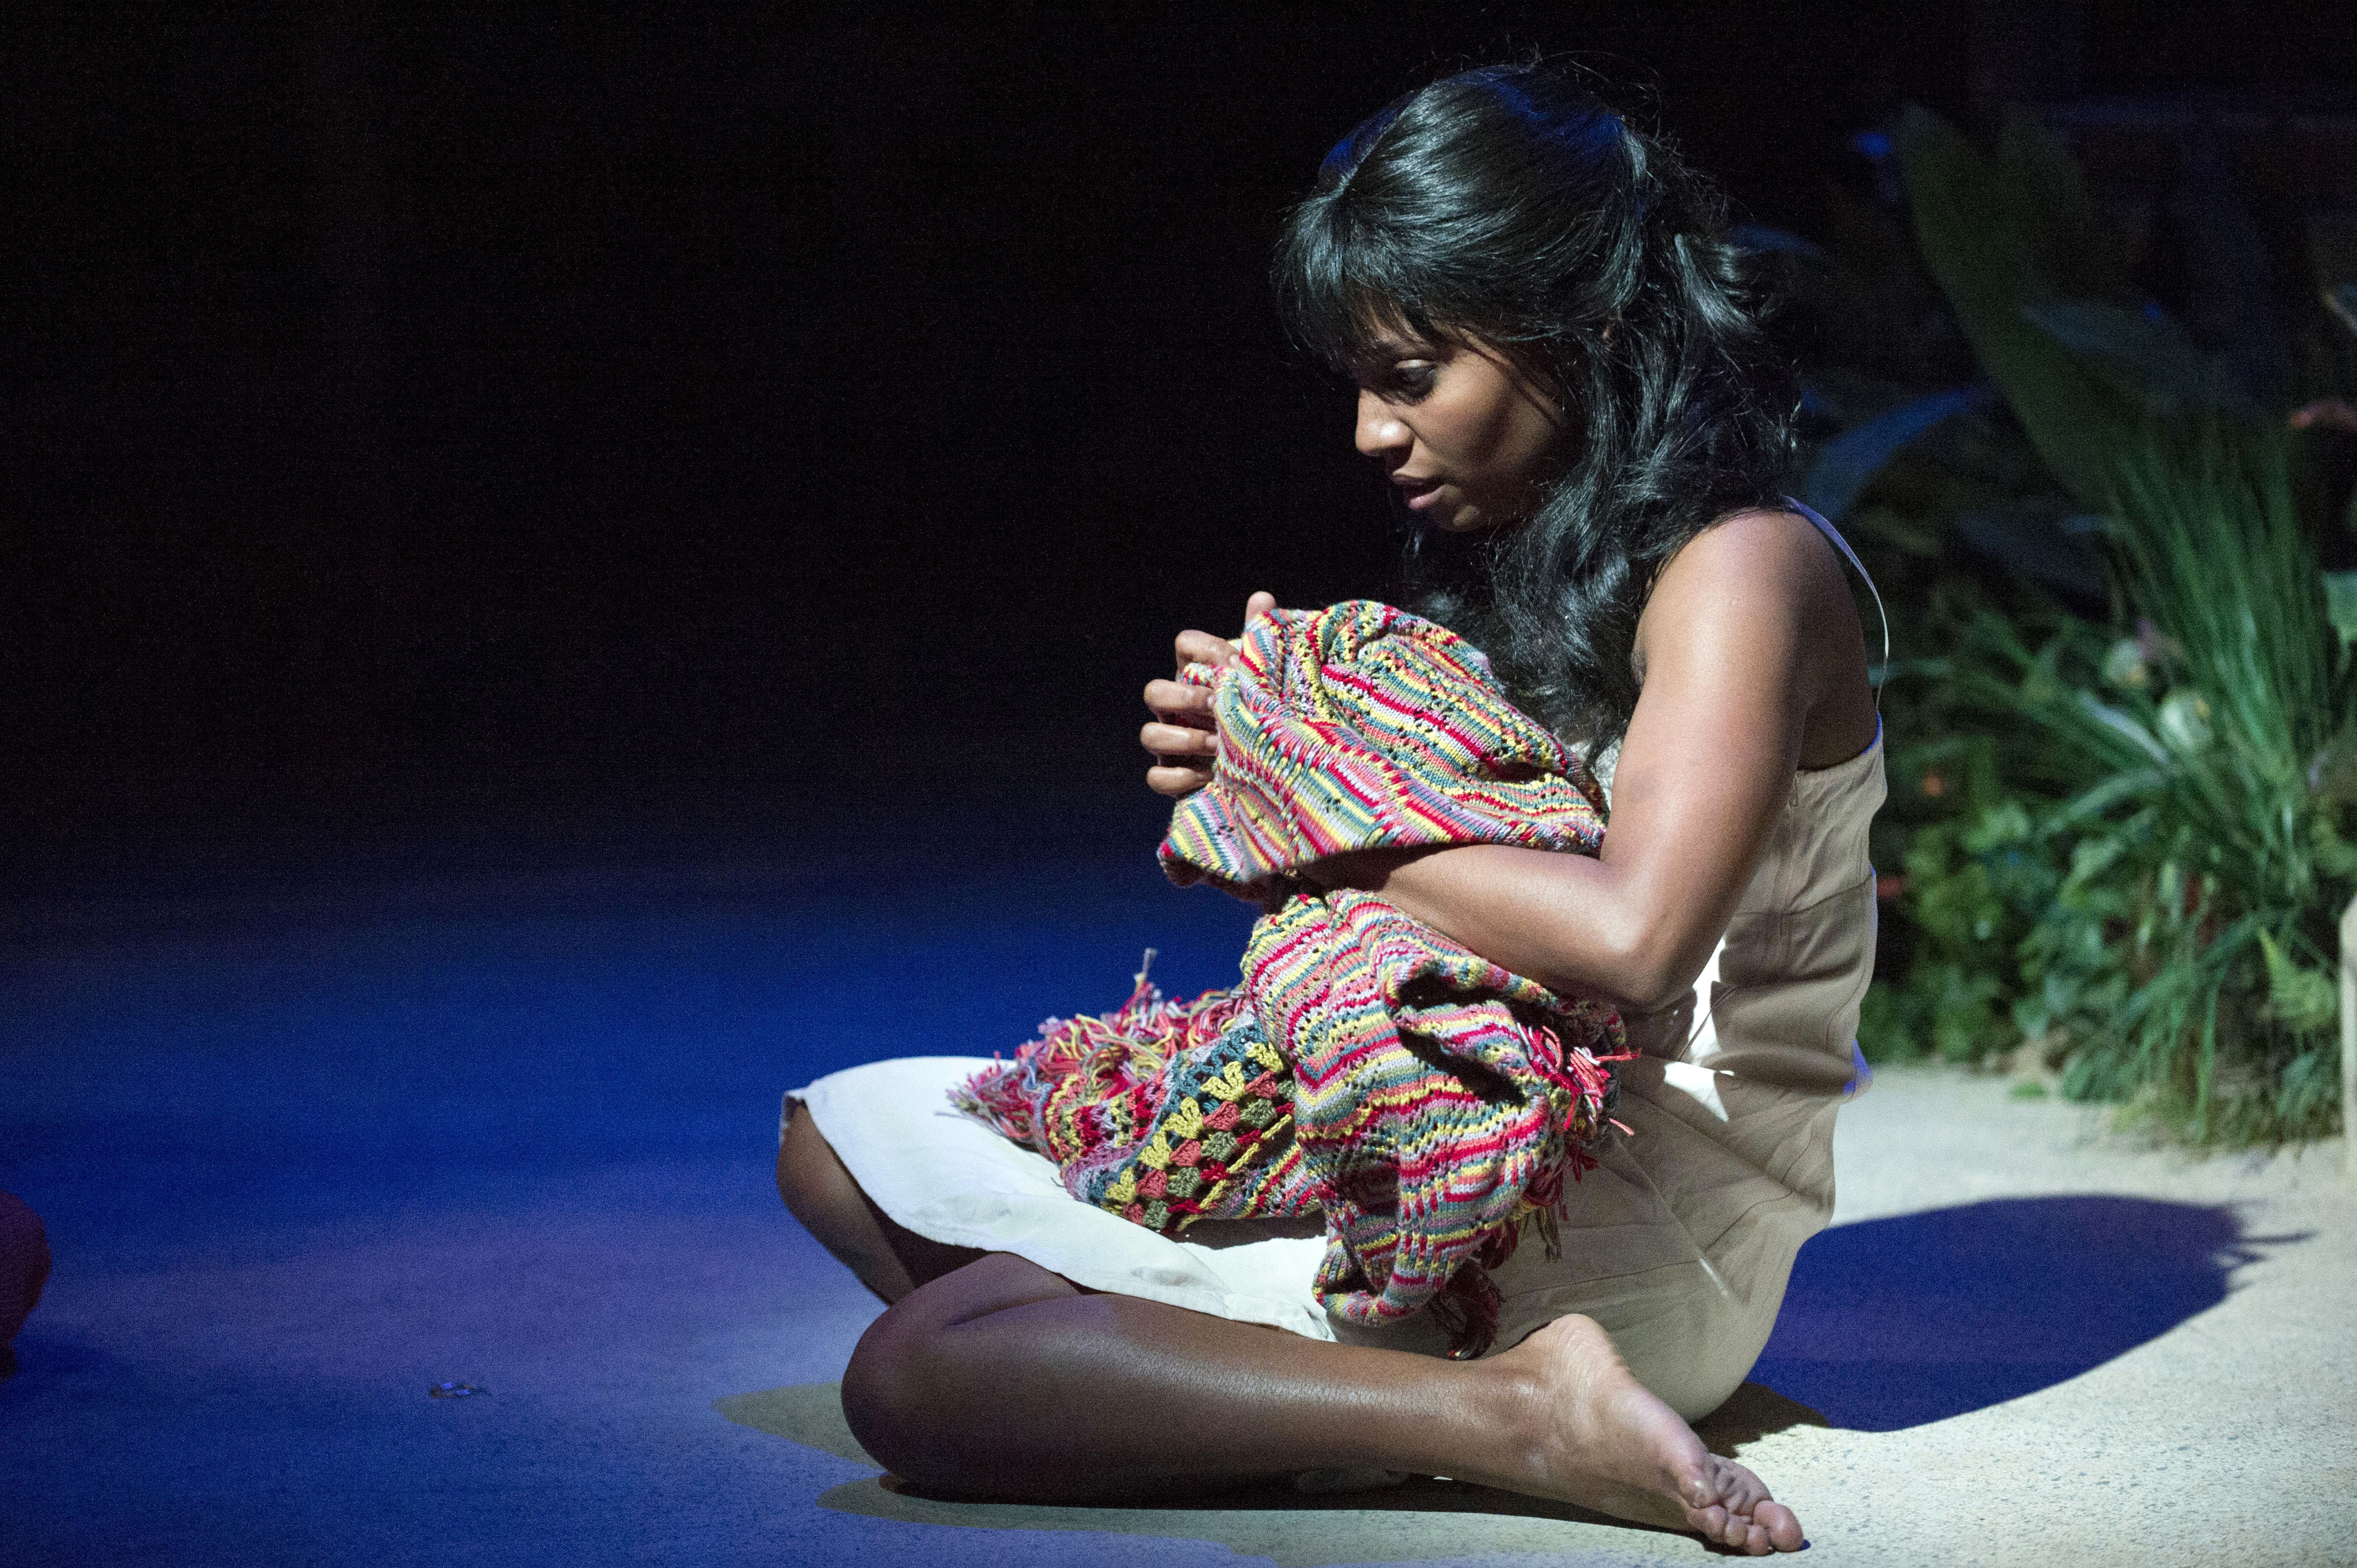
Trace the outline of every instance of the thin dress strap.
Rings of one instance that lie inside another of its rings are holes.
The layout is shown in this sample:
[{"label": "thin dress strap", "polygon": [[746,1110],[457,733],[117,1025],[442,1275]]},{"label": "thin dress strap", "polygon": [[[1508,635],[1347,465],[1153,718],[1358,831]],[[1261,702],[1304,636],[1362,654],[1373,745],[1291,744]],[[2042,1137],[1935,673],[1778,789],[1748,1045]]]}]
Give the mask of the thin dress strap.
[{"label": "thin dress strap", "polygon": [[[1874,600],[1881,624],[1883,656],[1878,674],[1887,675],[1891,657],[1890,628],[1887,611],[1873,581],[1860,559],[1843,536],[1828,520],[1804,503],[1788,496],[1784,499],[1789,506],[1813,524],[1857,573]],[[1880,681],[1875,682],[1875,702],[1878,713]]]}]

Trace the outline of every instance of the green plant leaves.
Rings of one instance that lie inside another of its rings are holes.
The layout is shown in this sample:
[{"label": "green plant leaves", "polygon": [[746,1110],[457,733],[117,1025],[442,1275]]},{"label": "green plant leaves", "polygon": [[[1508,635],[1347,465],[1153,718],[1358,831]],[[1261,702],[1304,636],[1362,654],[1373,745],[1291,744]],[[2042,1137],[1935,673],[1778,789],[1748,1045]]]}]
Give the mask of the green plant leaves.
[{"label": "green plant leaves", "polygon": [[2063,296],[2088,300],[2129,298],[2117,248],[2087,194],[2082,171],[2068,148],[2030,113],[2016,106],[2004,113],[1995,167],[2019,243],[2035,273]]},{"label": "green plant leaves", "polygon": [[1992,160],[1939,117],[1911,105],[1902,117],[1899,144],[1919,246],[1979,361],[2014,410],[2043,462],[2082,502],[2100,508],[2108,493],[2115,460],[2135,431],[2139,410],[2109,381],[2091,372],[2029,313],[2031,308],[2073,302],[2131,303],[2067,152],[2023,113],[2009,114],[1998,156]]},{"label": "green plant leaves", "polygon": [[2267,977],[2267,1007],[2274,1019],[2295,1031],[2319,1031],[2332,1027],[2338,1021],[2339,988],[2332,974],[2300,965],[2288,959],[2271,933],[2262,930],[2258,934]]},{"label": "green plant leaves", "polygon": [[2323,961],[2357,856],[2333,825],[2338,800],[2357,782],[2357,725],[2350,722],[2347,660],[2336,659],[2313,548],[2291,506],[2285,443],[2243,427],[2212,426],[2175,443],[2148,427],[2122,464],[2109,526],[2117,575],[2130,608],[2147,617],[2133,639],[2065,623],[2035,650],[1988,613],[1965,620],[1945,669],[1948,684],[1998,730],[2036,735],[2055,777],[2079,780],[2042,807],[2018,771],[1969,819],[1921,828],[1909,852],[1907,910],[1927,942],[1912,1018],[1936,1042],[1968,1027],[2013,1029],[2063,1063],[2067,1094],[2134,1101],[2194,1143],[2308,1135],[2330,1124],[2330,1101],[2312,1093],[2315,1058],[2337,1015],[2338,990]]},{"label": "green plant leaves", "polygon": [[2109,586],[2102,559],[2071,531],[2054,507],[2034,505],[1988,506],[1964,512],[1956,519],[1956,532],[1973,548],[2001,562],[2026,577],[2083,600],[2101,603]]},{"label": "green plant leaves", "polygon": [[[2334,919],[2357,877],[2357,573],[2323,575],[2314,542],[2342,499],[2302,467],[2280,420],[2281,354],[2258,234],[2237,205],[2215,137],[2190,146],[2180,327],[2133,288],[2069,152],[2026,113],[2009,114],[1991,152],[1925,112],[1908,111],[1897,141],[1919,256],[1978,368],[2013,418],[1967,417],[1953,338],[1917,329],[1923,354],[1857,351],[1854,375],[1815,370],[1812,382],[1845,392],[1817,412],[1851,426],[1821,449],[1807,487],[1820,510],[1850,510],[1868,538],[1909,540],[1899,563],[1927,587],[1900,672],[1890,848],[1902,848],[1910,962],[1903,983],[1878,985],[1861,1036],[1976,1063],[2018,1045],[2036,1050],[2072,1097],[2116,1100],[2196,1144],[2311,1137],[2333,1125]],[[1924,286],[1908,258],[1862,267],[1842,248],[1848,296],[1863,301],[1921,300]],[[2004,580],[1955,570],[1962,558],[1921,545],[1930,531],[2003,562]],[[2327,292],[2323,316],[2357,323],[2356,295]],[[2105,614],[2082,618],[2037,591],[2041,585]]]},{"label": "green plant leaves", "polygon": [[1904,447],[1943,420],[1985,405],[1990,397],[1987,387],[1978,385],[1947,390],[1918,398],[1853,427],[1821,446],[1804,483],[1802,499],[1831,521],[1840,522],[1871,478]]},{"label": "green plant leaves", "polygon": [[2328,619],[2344,645],[2357,641],[2357,572],[2321,573],[2320,577],[2326,596]]},{"label": "green plant leaves", "polygon": [[2352,334],[2357,334],[2357,283],[2344,282],[2328,285],[2321,290],[2323,302],[2330,315]]},{"label": "green plant leaves", "polygon": [[2023,306],[2025,316],[2072,356],[2082,368],[2105,381],[2122,396],[2162,416],[2182,417],[2222,407],[2241,410],[2246,406],[2238,388],[2212,363],[2180,326],[2156,309],[2139,311],[2104,303],[2060,302]]}]

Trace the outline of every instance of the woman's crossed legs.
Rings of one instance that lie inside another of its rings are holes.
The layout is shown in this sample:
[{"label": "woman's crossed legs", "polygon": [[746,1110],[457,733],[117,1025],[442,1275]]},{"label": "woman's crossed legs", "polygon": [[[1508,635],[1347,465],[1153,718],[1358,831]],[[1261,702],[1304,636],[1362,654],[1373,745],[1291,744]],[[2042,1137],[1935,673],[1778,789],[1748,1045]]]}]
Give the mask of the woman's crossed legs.
[{"label": "woman's crossed legs", "polygon": [[1688,1530],[1754,1554],[1802,1546],[1799,1522],[1746,1467],[1710,1455],[1685,1423],[1629,1374],[1602,1328],[1585,1316],[1564,1316],[1506,1352],[1469,1363],[1319,1340],[1128,1296],[1089,1292],[1019,1257],[945,1246],[913,1235],[875,1208],[799,1105],[780,1147],[779,1185],[789,1208],[890,1306],[863,1336],[844,1379],[845,1413],[867,1451],[900,1477],[939,1491],[1049,1503],[1138,1498],[1283,1477],[1307,1469],[1366,1467],[1455,1477],[1564,1500],[1642,1522]]}]

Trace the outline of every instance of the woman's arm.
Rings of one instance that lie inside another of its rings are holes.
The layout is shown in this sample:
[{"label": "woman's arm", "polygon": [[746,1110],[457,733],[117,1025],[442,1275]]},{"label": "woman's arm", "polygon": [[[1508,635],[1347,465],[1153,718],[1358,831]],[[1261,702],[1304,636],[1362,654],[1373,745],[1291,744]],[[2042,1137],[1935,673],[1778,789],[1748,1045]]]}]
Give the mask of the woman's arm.
[{"label": "woman's arm", "polygon": [[1712,527],[1667,564],[1640,622],[1636,649],[1641,692],[1617,764],[1610,825],[1598,857],[1488,845],[1342,858],[1322,880],[1371,889],[1473,951],[1560,991],[1602,995],[1641,1010],[1669,1004],[1691,986],[1726,928],[1786,802],[1813,713],[1824,706],[1836,759],[1871,744],[1872,711],[1864,682],[1863,641],[1839,567],[1807,521],[1786,513],[1748,512]]}]

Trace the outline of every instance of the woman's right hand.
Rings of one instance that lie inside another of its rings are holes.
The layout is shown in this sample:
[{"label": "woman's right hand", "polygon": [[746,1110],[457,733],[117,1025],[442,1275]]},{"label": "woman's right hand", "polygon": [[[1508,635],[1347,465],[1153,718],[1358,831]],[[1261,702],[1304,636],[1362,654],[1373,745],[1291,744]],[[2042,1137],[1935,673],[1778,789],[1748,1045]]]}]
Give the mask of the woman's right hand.
[{"label": "woman's right hand", "polygon": [[[1146,773],[1147,784],[1157,793],[1175,798],[1188,795],[1209,782],[1219,746],[1210,688],[1176,679],[1157,679],[1147,682],[1143,696],[1154,718],[1141,727],[1141,745],[1156,757]],[[1191,664],[1222,668],[1236,659],[1238,641],[1191,628],[1178,634],[1174,644],[1175,662],[1180,672]],[[1260,591],[1251,596],[1245,610],[1245,625],[1276,608],[1274,595]]]}]

